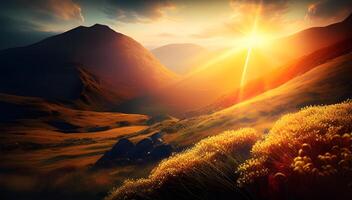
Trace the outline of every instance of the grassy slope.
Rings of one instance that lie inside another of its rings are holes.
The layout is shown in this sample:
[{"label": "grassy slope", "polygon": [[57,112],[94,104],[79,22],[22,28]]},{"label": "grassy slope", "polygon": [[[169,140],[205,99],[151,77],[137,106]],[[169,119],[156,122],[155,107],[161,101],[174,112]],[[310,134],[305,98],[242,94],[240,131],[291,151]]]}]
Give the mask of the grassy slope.
[{"label": "grassy slope", "polygon": [[87,167],[93,164],[122,137],[131,137],[138,140],[137,133],[148,127],[146,123],[149,117],[144,115],[103,112],[98,112],[77,110],[65,107],[55,102],[44,101],[39,98],[23,97],[0,94],[0,107],[2,111],[0,121],[0,171],[0,194],[6,199],[75,199],[79,198],[90,199],[101,199],[110,188],[128,178],[145,176],[153,165],[137,166],[123,166],[108,170],[91,170]]},{"label": "grassy slope", "polygon": [[187,146],[195,143],[205,137],[229,129],[235,129],[249,126],[257,128],[259,130],[265,130],[271,127],[274,121],[278,119],[283,114],[296,111],[307,105],[315,105],[336,103],[352,97],[352,85],[350,81],[352,77],[352,55],[348,54],[337,58],[319,66],[277,88],[262,94],[254,98],[215,113],[208,115],[182,120],[177,123],[170,126],[161,127],[160,129],[173,130],[172,133],[164,135],[165,140],[179,146]]},{"label": "grassy slope", "polygon": [[[5,95],[1,95],[1,103],[6,106],[10,105],[14,106],[13,114],[10,118],[15,121],[1,121],[0,128],[2,131],[0,143],[1,151],[6,152],[1,154],[0,158],[7,161],[0,164],[0,169],[25,168],[34,168],[41,170],[51,170],[69,166],[82,167],[95,162],[105,151],[109,149],[116,143],[116,139],[122,137],[132,135],[146,128],[145,122],[149,117],[144,115],[116,113],[75,110],[65,107],[53,102],[46,102],[38,98],[22,97]],[[11,111],[4,114],[11,115]]]},{"label": "grassy slope", "polygon": [[[347,101],[336,105],[308,107],[296,113],[286,115],[276,122],[273,128],[264,137],[253,129],[248,128],[235,131],[228,131],[221,134],[204,139],[187,151],[177,154],[161,162],[151,173],[148,178],[126,181],[124,185],[111,193],[105,200],[133,199],[137,200],[148,199],[252,199],[260,200],[275,199],[352,199],[351,181],[352,175],[352,125],[352,101]],[[245,160],[244,164],[239,164]]]}]

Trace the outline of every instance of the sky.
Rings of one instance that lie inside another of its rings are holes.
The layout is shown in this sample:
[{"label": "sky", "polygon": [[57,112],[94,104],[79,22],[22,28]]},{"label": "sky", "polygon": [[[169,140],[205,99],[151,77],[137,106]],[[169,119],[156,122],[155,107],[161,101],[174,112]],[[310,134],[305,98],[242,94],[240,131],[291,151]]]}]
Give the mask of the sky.
[{"label": "sky", "polygon": [[257,19],[257,31],[269,38],[274,38],[288,35],[313,26],[323,26],[343,20],[352,12],[352,0],[346,0],[222,0],[102,0],[98,1],[90,0],[1,0],[0,5],[0,49],[27,45],[38,41],[52,35],[60,33],[81,25],[90,26],[98,23],[107,25],[116,31],[129,36],[133,38],[149,49],[172,43],[194,43],[213,49],[229,47],[236,44],[239,40],[252,32],[253,22]]}]

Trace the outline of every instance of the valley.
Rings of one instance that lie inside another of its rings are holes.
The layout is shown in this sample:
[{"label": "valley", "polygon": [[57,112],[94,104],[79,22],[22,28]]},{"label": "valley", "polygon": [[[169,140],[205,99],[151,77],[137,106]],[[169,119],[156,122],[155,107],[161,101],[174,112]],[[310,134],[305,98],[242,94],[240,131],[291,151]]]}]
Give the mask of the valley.
[{"label": "valley", "polygon": [[[215,198],[227,200],[229,195],[236,199],[256,200],[279,199],[324,199],[324,195],[330,198],[347,199],[351,198],[352,158],[351,114],[352,84],[352,16],[349,12],[321,26],[305,25],[292,22],[293,31],[271,37],[264,34],[268,24],[261,19],[268,16],[264,1],[255,9],[257,2],[239,2],[257,11],[255,15],[249,17],[254,26],[237,27],[227,21],[198,33],[185,32],[181,38],[175,39],[177,34],[164,32],[165,21],[158,21],[160,30],[152,34],[144,26],[169,13],[174,25],[184,18],[175,17],[178,11],[172,2],[143,5],[133,10],[134,4],[120,4],[126,7],[114,11],[101,7],[111,18],[113,14],[118,15],[119,22],[113,23],[111,19],[104,21],[110,26],[83,17],[79,1],[63,1],[67,4],[56,7],[34,5],[42,10],[33,19],[38,19],[47,12],[59,12],[53,15],[67,21],[75,11],[80,11],[78,18],[83,22],[59,32],[51,27],[44,30],[48,37],[29,45],[13,46],[0,50],[0,198],[12,200],[42,199],[65,200],[83,199],[92,200],[198,199],[211,200]],[[287,7],[270,2],[269,11]],[[235,22],[246,21],[243,14],[233,15],[228,19],[242,19]],[[230,9],[241,8],[236,1],[230,1]],[[226,33],[226,39],[219,39],[218,29]],[[323,3],[316,3],[307,9],[318,9]],[[311,191],[301,187],[301,181],[308,184]],[[129,36],[130,32],[139,39],[144,38],[141,43]],[[31,25],[34,31],[42,30],[42,26]],[[203,24],[196,18],[194,29]],[[227,41],[218,47],[214,41]],[[84,9],[95,7],[87,2]],[[147,15],[153,15],[148,21],[143,18]],[[132,21],[138,25],[128,27]],[[161,9],[165,7],[169,8],[168,12]],[[156,45],[151,42],[156,37]],[[207,9],[220,9],[215,6]],[[73,9],[66,11],[73,4]],[[187,16],[194,16],[188,11]],[[141,12],[147,6],[147,11]]]}]

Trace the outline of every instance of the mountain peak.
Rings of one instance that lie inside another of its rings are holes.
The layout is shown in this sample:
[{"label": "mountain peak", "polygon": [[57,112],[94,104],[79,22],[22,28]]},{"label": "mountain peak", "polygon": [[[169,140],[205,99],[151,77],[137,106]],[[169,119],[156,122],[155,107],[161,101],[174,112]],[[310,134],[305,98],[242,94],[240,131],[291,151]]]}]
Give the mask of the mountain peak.
[{"label": "mountain peak", "polygon": [[101,24],[95,23],[97,24],[95,24],[92,26],[88,28],[97,29],[104,29],[107,30],[105,29],[112,30],[109,26]]},{"label": "mountain peak", "polygon": [[66,32],[70,32],[74,31],[73,32],[77,31],[81,33],[83,31],[87,31],[92,32],[90,31],[106,32],[115,32],[116,34],[116,31],[115,31],[108,26],[106,25],[100,24],[96,23],[98,24],[95,24],[91,26],[87,27],[88,26],[79,26],[75,28],[68,31]]}]

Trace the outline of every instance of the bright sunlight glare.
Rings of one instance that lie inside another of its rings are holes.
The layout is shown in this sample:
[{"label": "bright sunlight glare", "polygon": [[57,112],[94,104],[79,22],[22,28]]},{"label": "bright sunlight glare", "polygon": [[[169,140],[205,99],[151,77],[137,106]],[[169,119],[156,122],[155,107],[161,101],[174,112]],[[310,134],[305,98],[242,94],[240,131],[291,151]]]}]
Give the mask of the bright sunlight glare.
[{"label": "bright sunlight glare", "polygon": [[242,98],[243,88],[245,81],[251,54],[253,47],[260,44],[263,41],[262,37],[259,37],[259,34],[257,34],[258,21],[260,13],[261,7],[261,5],[259,5],[256,11],[255,19],[254,22],[251,34],[245,39],[247,46],[247,53],[245,63],[244,65],[240,83],[240,91],[239,98]]}]

